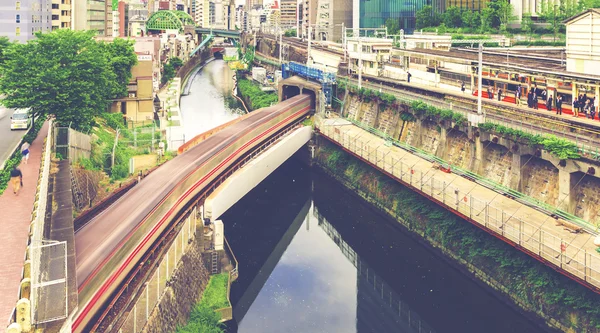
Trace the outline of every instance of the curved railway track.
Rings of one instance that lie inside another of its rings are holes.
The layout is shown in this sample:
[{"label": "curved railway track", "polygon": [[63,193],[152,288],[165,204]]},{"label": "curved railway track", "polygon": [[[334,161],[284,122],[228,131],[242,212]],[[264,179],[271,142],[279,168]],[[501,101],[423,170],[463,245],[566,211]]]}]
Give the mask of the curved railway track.
[{"label": "curved railway track", "polygon": [[311,110],[311,97],[300,94],[272,107],[262,109],[244,116],[241,120],[218,132],[159,168],[109,207],[88,221],[75,235],[79,307],[73,326],[73,332],[89,332],[108,304],[115,304],[115,294],[122,295],[123,286],[128,285],[139,271],[140,263],[150,252],[154,253],[157,244],[172,230],[180,212],[185,210],[189,203],[200,195],[241,159],[282,130],[298,122]]}]

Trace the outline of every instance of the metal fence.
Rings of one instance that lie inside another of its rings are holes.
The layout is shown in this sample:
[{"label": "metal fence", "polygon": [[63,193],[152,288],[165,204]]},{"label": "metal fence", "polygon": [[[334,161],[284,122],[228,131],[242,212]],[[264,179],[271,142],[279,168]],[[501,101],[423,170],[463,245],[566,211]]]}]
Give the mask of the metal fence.
[{"label": "metal fence", "polygon": [[191,214],[186,218],[184,223],[153,275],[146,283],[145,287],[140,292],[141,295],[129,313],[123,324],[119,329],[119,333],[136,333],[141,331],[146,324],[153,310],[158,303],[167,286],[167,282],[173,274],[181,258],[189,249],[190,240],[195,237],[198,219],[197,216],[197,211],[195,207]]},{"label": "metal fence", "polygon": [[332,141],[428,197],[442,206],[458,213],[471,221],[513,243],[527,252],[544,260],[556,268],[569,273],[573,277],[600,289],[600,257],[590,249],[577,247],[569,242],[542,229],[543,224],[523,220],[489,202],[475,198],[467,192],[446,182],[404,163],[401,159],[389,155],[390,150],[371,146],[369,141],[350,135],[338,127],[323,124],[320,128],[321,133]]},{"label": "metal fence", "polygon": [[43,241],[46,210],[47,204],[50,161],[55,130],[51,119],[48,125],[48,132],[45,144],[40,175],[38,181],[38,199],[36,208],[33,214],[31,236],[29,250],[29,257],[31,261],[31,309],[32,324],[37,324],[66,318],[68,310],[66,252],[66,242]]},{"label": "metal fence", "polygon": [[374,291],[380,296],[380,304],[388,306],[407,325],[419,333],[434,333],[435,331],[429,324],[420,318],[419,314],[413,311],[407,303],[400,299],[399,295],[380,277],[360,257],[350,245],[345,242],[343,238],[335,228],[319,213],[317,208],[313,206],[313,212],[318,221],[319,225],[336,244],[344,255],[357,269],[359,278],[365,279],[366,284],[373,287]]},{"label": "metal fence", "polygon": [[69,127],[56,127],[55,132],[55,142],[54,151],[63,158],[68,158],[71,162],[76,161],[82,158],[90,158],[91,150],[91,137],[88,135],[77,131]]}]

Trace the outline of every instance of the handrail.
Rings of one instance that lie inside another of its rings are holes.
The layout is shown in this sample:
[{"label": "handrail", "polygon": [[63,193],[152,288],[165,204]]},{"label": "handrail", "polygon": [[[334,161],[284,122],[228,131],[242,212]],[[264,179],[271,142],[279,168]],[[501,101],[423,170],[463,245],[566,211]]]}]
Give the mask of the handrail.
[{"label": "handrail", "polygon": [[436,162],[444,165],[448,165],[452,170],[455,173],[476,182],[485,187],[501,194],[508,194],[515,200],[551,216],[556,216],[574,223],[578,225],[592,235],[598,235],[599,231],[597,227],[581,218],[534,198],[481,176],[468,170],[451,164],[444,160],[421,149],[412,146],[392,138],[388,135],[378,130],[353,119],[348,118],[344,118],[358,127],[378,136],[390,141],[396,146],[406,150],[431,162]]}]

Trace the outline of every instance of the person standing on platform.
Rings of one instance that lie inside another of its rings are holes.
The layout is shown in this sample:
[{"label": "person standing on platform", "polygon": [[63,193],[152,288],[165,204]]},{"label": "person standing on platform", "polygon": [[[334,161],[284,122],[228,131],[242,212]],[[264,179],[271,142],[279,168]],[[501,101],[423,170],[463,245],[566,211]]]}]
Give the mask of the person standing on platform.
[{"label": "person standing on platform", "polygon": [[464,95],[465,91],[466,90],[464,81],[461,81],[461,90]]},{"label": "person standing on platform", "polygon": [[532,98],[533,108],[536,110],[538,110],[538,96],[534,88],[534,91],[532,93]]},{"label": "person standing on platform", "polygon": [[563,104],[562,96],[560,95],[557,96],[556,105],[556,114],[558,115],[562,115],[562,102]]},{"label": "person standing on platform", "polygon": [[22,180],[23,178],[22,173],[18,167],[14,166],[12,170],[10,172],[10,181],[12,185],[14,195],[18,195],[20,190],[23,185]]},{"label": "person standing on platform", "polygon": [[546,103],[546,107],[548,111],[552,111],[552,107],[553,101],[552,95],[547,95]]},{"label": "person standing on platform", "polygon": [[590,119],[594,120],[594,119],[596,112],[595,101],[595,97],[588,100],[590,101],[589,106]]},{"label": "person standing on platform", "polygon": [[30,144],[26,141],[22,144],[21,149],[22,159],[26,165],[27,164],[28,164],[29,155],[30,151],[29,150]]},{"label": "person standing on platform", "polygon": [[503,89],[499,88],[497,93],[498,99],[498,101],[502,101],[502,90]]},{"label": "person standing on platform", "polygon": [[407,71],[407,82],[410,83],[411,78],[412,74],[411,73]]},{"label": "person standing on platform", "polygon": [[517,105],[521,105],[521,100],[520,102],[521,94],[522,90],[520,84],[515,90],[515,104]]},{"label": "person standing on platform", "polygon": [[573,117],[578,117],[579,115],[579,102],[577,98],[574,98],[573,101]]}]

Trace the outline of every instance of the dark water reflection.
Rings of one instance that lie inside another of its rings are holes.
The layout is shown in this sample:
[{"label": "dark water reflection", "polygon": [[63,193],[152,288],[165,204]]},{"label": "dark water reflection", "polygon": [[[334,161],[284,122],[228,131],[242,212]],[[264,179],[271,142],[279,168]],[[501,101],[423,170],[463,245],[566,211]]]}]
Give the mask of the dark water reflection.
[{"label": "dark water reflection", "polygon": [[295,160],[291,159],[223,216],[227,236],[240,264],[240,277],[232,288],[235,322],[229,324],[228,332],[249,332],[453,332],[526,333],[547,332],[493,296],[487,288],[478,285],[407,235],[396,225],[375,212],[332,180],[319,174],[314,174]]}]

